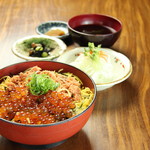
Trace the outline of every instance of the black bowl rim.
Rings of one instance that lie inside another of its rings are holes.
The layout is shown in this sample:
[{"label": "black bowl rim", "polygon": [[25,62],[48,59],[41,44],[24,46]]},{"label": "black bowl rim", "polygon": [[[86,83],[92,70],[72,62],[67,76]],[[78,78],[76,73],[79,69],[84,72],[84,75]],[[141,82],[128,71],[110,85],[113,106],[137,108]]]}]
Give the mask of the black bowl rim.
[{"label": "black bowl rim", "polygon": [[[37,33],[41,35],[46,35],[44,34],[39,31],[39,27],[43,24],[50,23],[58,23],[65,24],[66,25],[66,29],[68,29],[68,23],[64,21],[58,20],[54,20],[52,21],[48,21],[40,23],[35,29]],[[52,36],[54,37],[61,38],[69,36],[69,30],[68,33],[60,36]]]},{"label": "black bowl rim", "polygon": [[[76,33],[87,36],[95,37],[95,36],[99,37],[103,36],[102,37],[113,35],[118,33],[121,32],[121,31],[123,27],[122,22],[118,19],[112,16],[103,14],[80,14],[82,15],[78,15],[74,16],[68,20],[68,29],[69,29],[75,32]],[[119,30],[112,33],[106,34],[102,34],[96,35],[80,32],[78,31],[73,29],[69,24],[70,20],[77,17],[84,16],[89,16],[87,15],[92,16],[94,15],[107,17],[113,19],[119,23],[120,25],[120,29]]]},{"label": "black bowl rim", "polygon": [[96,85],[92,78],[84,72],[81,70],[75,67],[68,64],[66,64],[61,62],[51,61],[43,60],[45,61],[30,61],[15,63],[2,68],[0,70],[7,68],[11,66],[18,65],[16,64],[21,64],[33,62],[40,62],[38,63],[43,62],[52,62],[57,64],[58,63],[72,67],[78,70],[87,76],[91,81],[94,87],[94,96],[92,101],[90,105],[83,111],[79,114],[72,117],[63,121],[61,121],[49,124],[39,124],[41,125],[33,124],[24,124],[11,121],[1,118],[0,119],[1,120],[8,123],[15,125],[27,127],[46,127],[58,125],[65,123],[66,123],[73,120],[77,118],[86,112],[93,104],[96,100],[97,90]]}]

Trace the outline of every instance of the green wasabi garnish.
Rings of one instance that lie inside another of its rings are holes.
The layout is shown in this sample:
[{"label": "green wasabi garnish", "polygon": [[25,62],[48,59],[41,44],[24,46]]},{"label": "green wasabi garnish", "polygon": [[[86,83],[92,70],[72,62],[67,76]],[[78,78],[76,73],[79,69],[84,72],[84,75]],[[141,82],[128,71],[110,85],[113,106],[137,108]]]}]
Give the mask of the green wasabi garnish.
[{"label": "green wasabi garnish", "polygon": [[102,45],[97,45],[99,46],[95,47],[94,43],[89,42],[88,44],[88,48],[86,49],[85,47],[84,54],[84,55],[89,57],[94,61],[98,61],[99,59],[99,55],[100,57],[99,53],[101,46]]},{"label": "green wasabi garnish", "polygon": [[30,82],[26,85],[29,87],[30,91],[33,95],[41,95],[45,94],[50,90],[55,90],[59,85],[60,84],[56,82],[51,78],[47,75],[45,74],[37,74],[35,73],[30,76],[31,78]]}]

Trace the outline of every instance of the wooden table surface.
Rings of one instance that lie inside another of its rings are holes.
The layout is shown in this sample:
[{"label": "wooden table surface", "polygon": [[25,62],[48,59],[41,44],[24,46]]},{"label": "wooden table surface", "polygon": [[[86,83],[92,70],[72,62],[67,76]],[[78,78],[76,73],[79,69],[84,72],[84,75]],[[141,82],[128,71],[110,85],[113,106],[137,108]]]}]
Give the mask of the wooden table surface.
[{"label": "wooden table surface", "polygon": [[[92,114],[89,120],[81,131],[69,139],[63,144],[51,150],[150,150],[150,75],[150,4],[150,0],[102,0],[56,0],[0,0],[0,68],[18,62],[25,61],[13,55],[11,51],[11,46],[16,40],[25,36],[36,34],[35,27],[42,22],[53,20],[57,20],[68,21],[73,16],[86,13],[95,13],[111,15],[121,20],[123,27],[121,35],[117,42],[111,48],[126,55],[131,60],[133,67],[132,75],[125,81],[105,91],[98,92],[96,101],[96,105]],[[0,150],[27,150],[23,148],[15,144],[0,136]],[[68,50],[74,47],[74,45],[68,46]]]}]

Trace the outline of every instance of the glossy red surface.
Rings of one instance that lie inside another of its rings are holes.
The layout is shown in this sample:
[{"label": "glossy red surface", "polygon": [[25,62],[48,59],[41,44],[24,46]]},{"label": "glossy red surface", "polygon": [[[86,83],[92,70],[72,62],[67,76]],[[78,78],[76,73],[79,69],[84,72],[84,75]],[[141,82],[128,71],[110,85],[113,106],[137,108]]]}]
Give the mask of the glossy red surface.
[{"label": "glossy red surface", "polygon": [[[67,120],[51,124],[39,125],[28,125],[20,124],[9,121],[3,120],[5,119],[0,119],[0,134],[8,139],[19,143],[33,145],[42,145],[54,143],[64,140],[72,136],[82,129],[83,126],[85,125],[89,118],[91,114],[94,107],[95,100],[95,96],[92,103],[85,111],[78,115]],[[49,61],[34,61],[32,62],[25,62],[12,65],[0,70],[0,78],[6,75],[18,74],[20,72],[26,70],[26,69],[34,66],[38,66],[42,68],[42,69],[51,70],[55,70],[57,71],[64,68],[64,72],[71,72],[79,77],[83,82],[84,86],[87,86],[93,90],[96,97],[96,92],[95,85],[89,77],[83,72],[78,69],[68,65],[61,63]]]},{"label": "glossy red surface", "polygon": [[[71,35],[73,40],[81,46],[87,46],[88,44],[88,42],[94,42],[95,44],[96,45],[101,44],[103,48],[104,47],[109,47],[113,45],[119,37],[122,29],[122,25],[120,21],[115,18],[111,17],[111,16],[96,14],[82,14],[84,15],[80,15],[73,17],[68,21],[68,25],[69,31]],[[92,24],[105,26],[113,28],[115,30],[114,32],[110,34],[94,35],[90,34],[86,34],[82,32],[76,31],[75,28],[82,25],[86,25],[88,24]]]}]

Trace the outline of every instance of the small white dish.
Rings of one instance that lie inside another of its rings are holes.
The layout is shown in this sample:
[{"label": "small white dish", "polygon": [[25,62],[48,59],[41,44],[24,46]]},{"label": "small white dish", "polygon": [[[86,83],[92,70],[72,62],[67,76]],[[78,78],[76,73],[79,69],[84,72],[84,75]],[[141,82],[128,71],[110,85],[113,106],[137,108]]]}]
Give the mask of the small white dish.
[{"label": "small white dish", "polygon": [[[109,88],[117,84],[122,82],[128,78],[131,75],[132,71],[132,65],[129,59],[124,55],[111,49],[105,48],[101,48],[100,50],[105,52],[110,58],[110,63],[112,64],[113,68],[113,72],[112,72],[114,75],[113,79],[108,81],[108,82],[97,84],[96,83],[97,89],[97,91],[101,91]],[[84,51],[84,47],[81,47],[70,50],[64,53],[59,57],[58,57],[57,61],[65,63],[70,64],[78,57],[78,54]]]},{"label": "small white dish", "polygon": [[[57,38],[53,37],[51,37],[44,35],[31,35],[33,36],[28,36],[18,40],[13,44],[12,48],[12,52],[17,56],[23,59],[28,60],[51,60],[58,57],[65,51],[67,47],[65,43],[61,40]],[[32,42],[38,43],[42,44],[46,42],[45,46],[47,43],[51,49],[52,47],[53,49],[49,54],[47,57],[37,57],[29,56],[29,50]],[[26,44],[27,42],[31,44]]]},{"label": "small white dish", "polygon": [[36,27],[36,32],[41,35],[45,35],[48,31],[53,30],[57,30],[57,29],[63,32],[64,32],[64,34],[59,36],[53,36],[51,37],[56,37],[63,40],[69,37],[69,35],[68,26],[66,22],[62,21],[48,21],[43,23],[42,23]]}]

